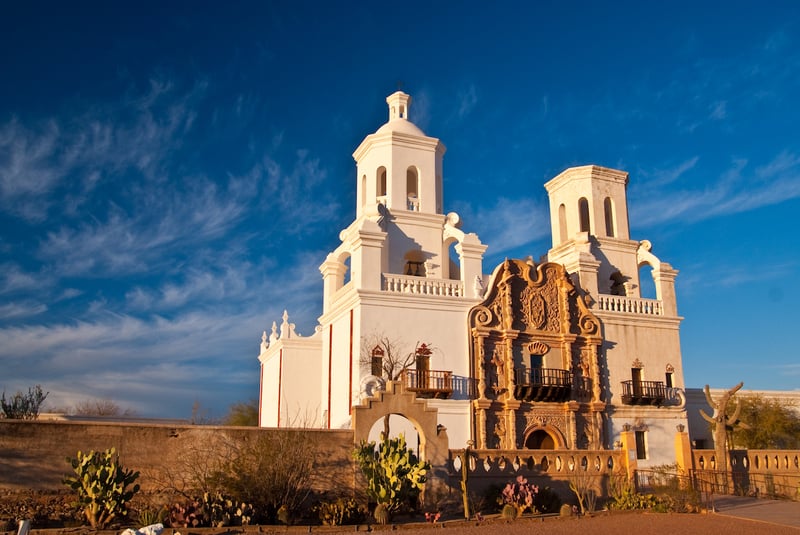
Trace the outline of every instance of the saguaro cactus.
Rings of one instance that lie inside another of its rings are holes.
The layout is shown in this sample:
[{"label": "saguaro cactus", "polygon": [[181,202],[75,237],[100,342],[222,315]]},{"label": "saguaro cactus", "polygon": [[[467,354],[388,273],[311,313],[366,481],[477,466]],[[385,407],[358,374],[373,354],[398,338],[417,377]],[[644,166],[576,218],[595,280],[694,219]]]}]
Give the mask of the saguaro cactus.
[{"label": "saguaro cactus", "polygon": [[739,421],[739,416],[741,409],[741,404],[736,404],[732,415],[727,415],[728,406],[736,392],[743,387],[743,382],[737,383],[737,385],[730,389],[716,402],[712,398],[710,392],[709,385],[705,385],[704,390],[707,402],[714,410],[713,416],[709,416],[701,409],[700,414],[707,421],[713,425],[713,432],[714,436],[716,461],[718,470],[727,471],[728,465],[727,431],[732,429],[736,426],[746,427],[746,424]]}]

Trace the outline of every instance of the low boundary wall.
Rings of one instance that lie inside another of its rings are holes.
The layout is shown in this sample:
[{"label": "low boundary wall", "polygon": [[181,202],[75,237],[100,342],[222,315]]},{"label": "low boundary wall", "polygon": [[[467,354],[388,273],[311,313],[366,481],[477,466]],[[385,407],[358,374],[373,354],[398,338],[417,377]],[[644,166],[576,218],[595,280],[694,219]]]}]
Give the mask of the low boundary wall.
[{"label": "low boundary wall", "polygon": [[319,469],[326,477],[353,488],[356,468],[352,459],[353,432],[349,430],[287,429],[185,425],[113,422],[85,422],[0,420],[0,489],[20,490],[25,489],[57,490],[65,488],[62,482],[63,476],[73,471],[65,458],[75,456],[78,451],[103,450],[114,447],[120,455],[120,460],[125,468],[140,471],[142,476],[137,481],[144,490],[155,490],[164,473],[180,465],[180,457],[191,448],[212,448],[222,439],[237,441],[255,438],[267,433],[301,433],[304,438],[314,442],[318,448]]}]

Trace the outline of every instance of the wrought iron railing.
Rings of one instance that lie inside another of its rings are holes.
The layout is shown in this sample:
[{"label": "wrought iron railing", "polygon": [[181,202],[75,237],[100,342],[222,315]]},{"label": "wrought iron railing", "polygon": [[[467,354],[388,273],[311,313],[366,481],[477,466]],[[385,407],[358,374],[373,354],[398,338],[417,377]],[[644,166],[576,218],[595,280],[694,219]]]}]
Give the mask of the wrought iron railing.
[{"label": "wrought iron railing", "polygon": [[539,368],[516,368],[515,373],[515,398],[527,401],[565,401],[570,399],[573,380],[571,371],[561,369]]},{"label": "wrought iron railing", "polygon": [[660,405],[666,400],[667,392],[664,382],[656,381],[637,381],[629,380],[621,382],[622,388],[622,395],[621,397],[623,404],[634,405]]},{"label": "wrought iron railing", "polygon": [[416,393],[418,397],[429,398],[437,398],[442,399],[449,398],[453,392],[453,375],[451,371],[406,369],[401,373],[401,381],[407,390]]}]

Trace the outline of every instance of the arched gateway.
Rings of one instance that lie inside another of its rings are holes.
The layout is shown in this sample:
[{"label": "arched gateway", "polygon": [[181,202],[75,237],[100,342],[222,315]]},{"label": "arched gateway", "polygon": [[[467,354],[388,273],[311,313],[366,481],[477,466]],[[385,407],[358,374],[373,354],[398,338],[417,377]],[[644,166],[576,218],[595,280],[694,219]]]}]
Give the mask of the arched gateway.
[{"label": "arched gateway", "polygon": [[368,440],[370,430],[375,422],[383,419],[386,415],[398,414],[409,420],[414,426],[419,434],[419,449],[421,459],[430,462],[433,467],[445,466],[448,456],[449,442],[445,428],[438,426],[438,409],[428,407],[426,399],[418,399],[414,393],[407,391],[401,382],[388,382],[384,391],[376,392],[375,396],[367,398],[359,405],[353,407],[352,422],[355,445]]}]

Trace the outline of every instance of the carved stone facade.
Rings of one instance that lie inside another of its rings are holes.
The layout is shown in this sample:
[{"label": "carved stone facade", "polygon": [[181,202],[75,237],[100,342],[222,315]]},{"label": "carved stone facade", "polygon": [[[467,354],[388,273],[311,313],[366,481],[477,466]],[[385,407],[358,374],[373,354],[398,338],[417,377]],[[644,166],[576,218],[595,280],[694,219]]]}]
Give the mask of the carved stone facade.
[{"label": "carved stone facade", "polygon": [[599,322],[590,311],[562,266],[554,263],[536,264],[521,260],[506,260],[494,273],[484,301],[469,311],[468,322],[471,336],[470,357],[477,383],[476,398],[473,402],[473,425],[478,449],[511,449],[531,447],[533,441],[550,438],[554,447],[562,449],[603,448],[603,412],[607,406],[601,398],[598,352],[602,342]]}]

